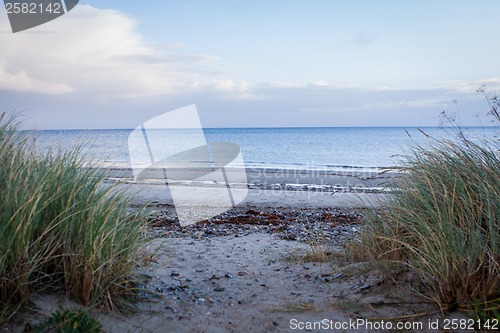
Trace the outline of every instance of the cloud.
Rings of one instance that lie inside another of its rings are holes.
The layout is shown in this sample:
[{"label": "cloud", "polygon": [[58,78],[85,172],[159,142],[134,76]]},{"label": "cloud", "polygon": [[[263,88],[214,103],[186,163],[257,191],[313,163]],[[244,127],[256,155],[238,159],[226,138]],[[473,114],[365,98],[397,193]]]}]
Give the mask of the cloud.
[{"label": "cloud", "polygon": [[25,71],[21,70],[13,72],[8,70],[4,61],[0,61],[0,90],[4,90],[35,93],[54,94],[61,94],[70,93],[75,90],[67,84],[63,83],[54,83],[46,82],[30,77]]},{"label": "cloud", "polygon": [[[171,95],[158,95],[140,99],[116,99],[109,103],[97,99],[75,94],[59,95],[41,95],[35,99],[31,98],[21,106],[29,110],[30,125],[39,128],[133,128],[151,118],[187,105],[196,104],[203,127],[273,127],[318,126],[438,126],[440,122],[440,112],[452,106],[449,102],[456,100],[460,109],[462,125],[479,125],[477,114],[482,115],[484,124],[488,124],[486,114],[489,109],[483,98],[478,94],[441,88],[400,90],[390,89],[370,89],[359,87],[341,87],[304,84],[277,84],[273,82],[254,84],[226,79],[219,79],[208,83],[199,82],[183,92]],[[0,91],[0,103],[6,103],[9,97],[5,98],[7,92]],[[8,107],[12,103],[3,105]]]},{"label": "cloud", "polygon": [[[196,80],[200,80],[200,71],[191,70],[199,65],[207,66],[218,61],[216,57],[203,54],[183,54],[178,48],[172,46],[167,50],[158,49],[146,43],[137,31],[137,24],[133,19],[118,11],[97,9],[88,5],[79,5],[68,14],[58,19],[28,31],[15,34],[7,33],[0,34],[0,44],[2,48],[0,55],[0,90],[16,91],[45,94],[63,94],[72,92],[90,95],[96,98],[143,97],[174,93],[186,87],[192,86]],[[0,16],[0,30],[10,30],[6,16]],[[42,38],[39,33],[44,33]]]},{"label": "cloud", "polygon": [[197,64],[207,64],[212,63],[218,60],[219,60],[219,58],[211,55],[199,54],[171,54],[166,57],[165,61],[172,63]]},{"label": "cloud", "polygon": [[500,77],[491,77],[493,78],[488,78],[480,80],[463,80],[445,81],[438,84],[438,86],[451,89],[462,92],[475,92],[479,88],[483,86],[487,86],[487,89],[491,89],[495,90],[500,89]]},{"label": "cloud", "polygon": [[478,113],[485,119],[488,109],[481,97],[476,94],[441,88],[429,89],[370,89],[359,87],[336,87],[332,85],[282,85],[262,83],[247,87],[249,93],[267,97],[263,99],[222,99],[221,94],[214,94],[204,90],[199,90],[196,95],[191,95],[177,102],[178,105],[187,104],[191,100],[195,100],[202,115],[203,124],[208,127],[228,127],[319,126],[440,126],[440,113],[449,106],[450,101],[457,100],[461,110],[462,125],[480,125],[476,116]]},{"label": "cloud", "polygon": [[[500,87],[500,78],[471,81],[444,81],[432,89],[396,90],[379,83],[380,88],[363,86],[353,83],[339,83],[320,79],[310,82],[289,82],[294,79],[273,77],[268,81],[256,83],[237,76],[242,66],[209,54],[192,54],[183,52],[184,45],[172,44],[156,45],[147,43],[137,31],[137,22],[119,11],[97,9],[87,5],[79,5],[67,15],[32,30],[15,34],[0,33],[0,101],[8,107],[17,103],[24,93],[35,94],[27,107],[34,110],[31,116],[34,123],[46,128],[79,128],[83,127],[132,128],[152,117],[183,106],[196,103],[206,126],[213,127],[270,126],[374,126],[437,125],[439,113],[453,98],[464,105],[463,110],[476,112],[483,107],[472,98],[476,89],[485,83],[489,88]],[[352,41],[366,46],[379,38],[378,34],[360,33]],[[0,16],[0,30],[10,31],[6,15]]]},{"label": "cloud", "polygon": [[259,100],[268,98],[265,93],[256,91],[255,89],[251,88],[249,84],[245,81],[241,81],[237,82],[230,79],[213,79],[210,83],[205,85],[199,86],[198,92],[202,93],[214,93],[223,99],[244,100]]},{"label": "cloud", "polygon": [[290,82],[281,81],[277,80],[273,80],[275,81],[272,81],[261,83],[258,84],[257,87],[262,88],[296,88],[300,87],[300,85],[296,83]]}]

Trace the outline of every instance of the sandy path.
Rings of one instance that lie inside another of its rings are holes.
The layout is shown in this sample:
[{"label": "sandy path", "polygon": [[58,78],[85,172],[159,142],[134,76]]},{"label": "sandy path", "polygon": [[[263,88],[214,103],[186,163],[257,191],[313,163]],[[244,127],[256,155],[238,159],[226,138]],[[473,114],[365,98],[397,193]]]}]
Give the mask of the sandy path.
[{"label": "sandy path", "polygon": [[[142,294],[142,299],[135,304],[137,311],[127,314],[109,314],[90,312],[99,319],[107,332],[170,332],[174,333],[195,332],[357,332],[377,332],[365,322],[370,319],[371,325],[379,325],[391,317],[412,315],[436,310],[433,305],[411,296],[407,288],[401,288],[383,278],[381,272],[363,263],[350,264],[337,257],[330,258],[328,262],[307,262],[303,256],[310,251],[310,245],[294,241],[284,240],[264,231],[241,235],[206,237],[155,238],[149,244],[149,251],[156,251],[156,260],[138,268],[136,274],[142,281],[141,287],[152,292]],[[59,296],[43,296],[34,300],[38,314],[48,316],[56,310],[79,306]],[[424,326],[413,329],[378,330],[390,332],[446,332],[427,328],[429,320],[443,320],[437,317],[427,317],[422,319],[407,319],[407,323],[415,325],[419,320]],[[1,332],[23,332],[24,323],[20,321],[17,326],[6,327]],[[357,326],[350,326],[359,319],[365,319]],[[401,283],[405,286],[409,282],[402,278]],[[319,326],[306,329],[315,322]],[[338,246],[333,252],[343,250]],[[343,328],[334,325],[348,325]]]},{"label": "sandy path", "polygon": [[311,320],[312,316],[306,312],[314,311],[317,315],[325,313],[315,319],[330,318],[337,321],[347,319],[336,311],[326,310],[334,299],[336,286],[326,283],[317,278],[339,274],[328,264],[301,263],[283,259],[283,255],[306,251],[308,246],[304,244],[276,239],[272,235],[258,233],[242,237],[220,237],[202,240],[180,239],[156,239],[150,247],[161,246],[158,262],[143,270],[153,277],[147,281],[162,296],[159,300],[139,304],[142,312],[129,318],[102,318],[103,323],[114,332],[123,332],[135,327],[156,332],[273,332],[289,331],[289,319]]},{"label": "sandy path", "polygon": [[[354,319],[354,313],[365,308],[364,302],[402,302],[395,299],[380,286],[382,279],[378,271],[368,269],[359,264],[344,266],[338,264],[305,262],[299,259],[310,248],[306,244],[278,239],[268,234],[256,233],[242,237],[219,237],[197,240],[181,238],[157,239],[149,245],[159,249],[157,262],[141,269],[147,286],[157,294],[150,301],[137,304],[141,312],[128,316],[115,316],[101,315],[100,319],[109,332],[292,332],[293,318],[299,322],[319,321],[326,319],[336,322],[347,322]],[[385,316],[403,312],[392,305],[382,311]],[[371,331],[362,328],[348,331]],[[372,295],[366,298],[367,292]]]}]

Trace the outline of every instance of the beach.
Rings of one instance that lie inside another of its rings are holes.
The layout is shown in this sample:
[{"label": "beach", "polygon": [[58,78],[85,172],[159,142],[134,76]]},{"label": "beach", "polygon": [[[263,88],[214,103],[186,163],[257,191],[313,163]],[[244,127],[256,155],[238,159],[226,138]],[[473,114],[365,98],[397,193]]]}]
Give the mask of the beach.
[{"label": "beach", "polygon": [[6,13],[0,17],[0,333],[163,333],[400,332],[459,333],[499,331],[500,325],[500,75],[498,32],[500,1],[468,2],[421,1],[403,2],[301,1],[4,1]]},{"label": "beach", "polygon": [[[365,215],[382,207],[387,194],[379,187],[381,179],[373,175],[365,181],[380,188],[376,192],[348,189],[334,191],[317,186],[322,184],[303,184],[300,189],[288,190],[286,179],[280,178],[277,183],[253,183],[245,200],[232,209],[189,226],[180,227],[172,199],[164,185],[153,179],[137,182],[111,169],[107,183],[135,194],[130,209],[139,209],[146,205],[148,213],[148,235],[150,239],[133,274],[139,281],[137,294],[131,313],[93,313],[101,322],[106,332],[289,332],[298,331],[317,332],[321,331],[370,332],[383,323],[413,325],[409,332],[433,331],[423,329],[430,318],[439,319],[438,315],[412,318],[417,313],[435,313],[436,309],[428,299],[414,297],[404,285],[412,283],[410,275],[394,280],[386,280],[384,272],[368,263],[351,262],[345,252],[346,244],[359,238]],[[79,306],[62,297],[46,295],[36,298],[34,302],[40,314],[48,315],[57,309]],[[359,175],[343,174],[334,181],[360,179]],[[194,215],[210,208],[206,206],[191,206]],[[193,187],[193,183],[183,182],[172,186]]]}]

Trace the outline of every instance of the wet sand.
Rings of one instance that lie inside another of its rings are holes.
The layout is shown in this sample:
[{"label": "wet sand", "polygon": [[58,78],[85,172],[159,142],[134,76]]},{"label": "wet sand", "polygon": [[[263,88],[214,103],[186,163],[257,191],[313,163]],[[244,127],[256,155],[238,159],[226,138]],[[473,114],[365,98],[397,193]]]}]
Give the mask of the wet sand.
[{"label": "wet sand", "polygon": [[[219,179],[185,180],[164,179],[165,173],[159,169],[145,172],[141,179],[135,180],[131,169],[110,169],[108,173],[108,183],[118,183],[118,188],[125,189],[134,194],[135,202],[141,204],[151,202],[163,204],[174,204],[172,193],[186,192],[185,201],[178,200],[174,203],[179,206],[188,206],[196,209],[218,204],[214,197],[215,189],[229,187],[235,191],[245,191],[243,195],[244,199],[231,206],[245,206],[252,205],[281,207],[348,207],[352,208],[382,206],[387,194],[391,191],[390,183],[401,174],[394,172],[383,173],[372,171],[349,171],[337,172],[321,170],[311,170],[245,169],[246,182],[224,182]],[[228,174],[226,179],[241,179],[241,168],[235,178]],[[197,200],[191,200],[195,195]],[[198,188],[203,190],[195,192]],[[228,170],[229,174],[234,171]]]},{"label": "wet sand", "polygon": [[[385,187],[400,174],[393,170],[381,170],[357,168],[333,170],[313,169],[306,170],[298,169],[278,169],[249,167],[245,169],[241,168],[225,168],[228,180],[235,179],[240,180],[243,173],[248,184],[258,186],[276,184],[283,184],[304,185],[304,184],[345,188],[376,188]],[[164,181],[166,175],[170,182],[195,179],[193,176],[205,175],[214,169],[188,167],[187,169],[177,169],[173,168],[167,169],[154,168],[145,170],[140,174],[141,179],[151,180]],[[134,178],[134,174],[131,168],[111,168],[106,170],[109,178],[112,179],[126,181]]]}]

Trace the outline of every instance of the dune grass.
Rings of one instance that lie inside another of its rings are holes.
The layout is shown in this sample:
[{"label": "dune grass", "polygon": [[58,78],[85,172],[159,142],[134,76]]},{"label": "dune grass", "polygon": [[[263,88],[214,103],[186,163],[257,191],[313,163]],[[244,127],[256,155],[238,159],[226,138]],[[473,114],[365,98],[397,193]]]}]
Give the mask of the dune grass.
[{"label": "dune grass", "polygon": [[4,114],[0,118],[0,324],[7,320],[37,292],[63,289],[70,297],[84,305],[91,305],[113,308],[119,304],[120,297],[128,292],[129,284],[128,277],[135,264],[135,257],[142,243],[143,220],[140,213],[130,211],[128,203],[131,197],[113,188],[103,186],[104,173],[95,168],[83,168],[83,161],[77,150],[69,152],[52,152],[42,157],[36,153],[32,144],[18,133],[15,118]]},{"label": "dune grass", "polygon": [[424,294],[433,300],[445,310],[460,309],[496,316],[500,313],[500,147],[499,142],[485,142],[475,143],[463,137],[459,142],[435,140],[431,148],[414,147],[403,169],[407,173],[396,186],[404,190],[391,196],[387,210],[384,214],[371,215],[368,220],[369,227],[364,234],[360,245],[361,251],[376,261],[389,260],[417,273],[422,283]]}]

